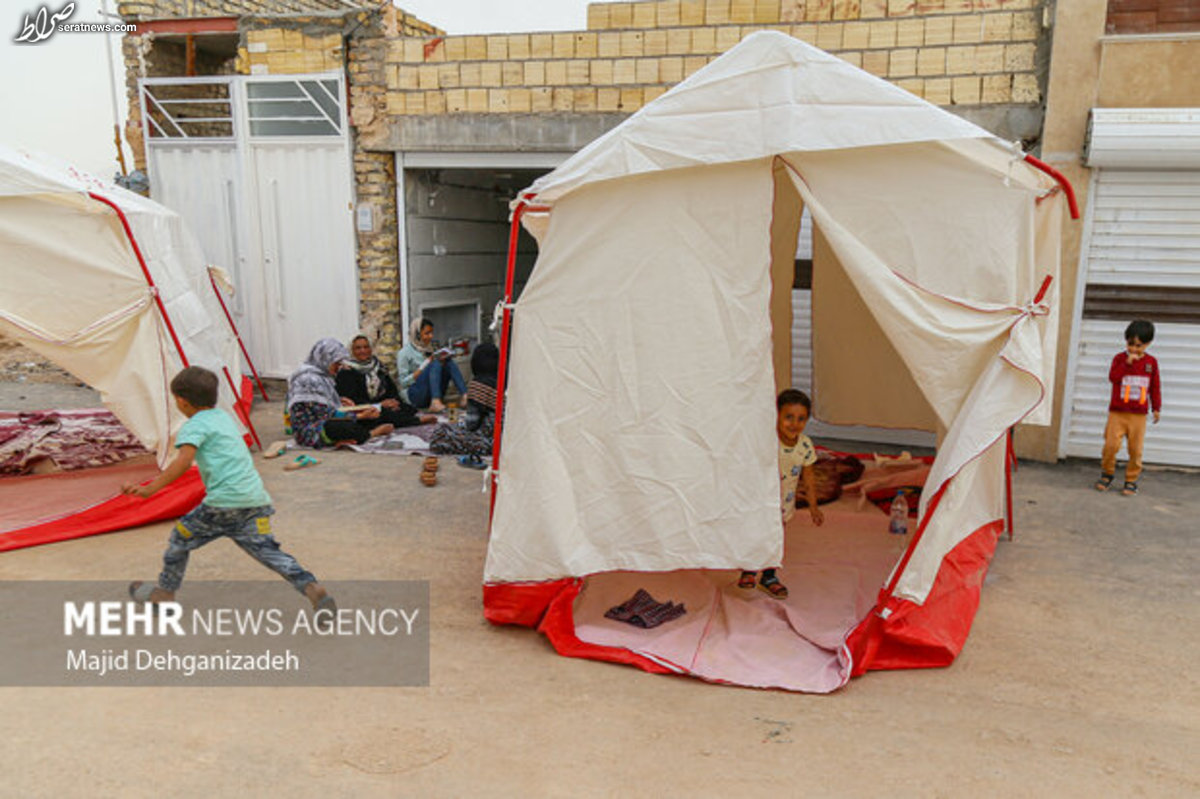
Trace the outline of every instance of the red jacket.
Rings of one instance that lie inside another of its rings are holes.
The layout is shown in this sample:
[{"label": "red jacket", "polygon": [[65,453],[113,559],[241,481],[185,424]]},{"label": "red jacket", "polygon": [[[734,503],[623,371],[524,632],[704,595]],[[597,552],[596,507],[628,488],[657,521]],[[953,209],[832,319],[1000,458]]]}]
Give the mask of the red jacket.
[{"label": "red jacket", "polygon": [[1149,410],[1160,411],[1161,405],[1160,382],[1160,372],[1156,359],[1147,354],[1132,364],[1127,364],[1127,352],[1120,352],[1114,358],[1110,368],[1109,379],[1112,384],[1112,390],[1109,410],[1113,411],[1144,414]]}]

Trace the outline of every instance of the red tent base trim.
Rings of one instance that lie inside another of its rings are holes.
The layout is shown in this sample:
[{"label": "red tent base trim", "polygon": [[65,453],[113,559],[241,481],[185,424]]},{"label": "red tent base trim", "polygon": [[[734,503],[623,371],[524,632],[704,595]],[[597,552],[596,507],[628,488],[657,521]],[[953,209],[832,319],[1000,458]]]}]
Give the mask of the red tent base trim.
[{"label": "red tent base trim", "polygon": [[549,582],[488,584],[484,585],[484,614],[486,619],[494,624],[511,624],[536,628],[545,635],[559,655],[631,665],[648,672],[662,674],[676,674],[687,673],[683,668],[669,665],[637,654],[627,649],[605,646],[584,642],[576,635],[572,606],[582,587],[582,580],[568,578]]},{"label": "red tent base trim", "polygon": [[[1003,528],[1002,519],[985,524],[957,545],[945,558],[924,605],[893,599],[888,606],[892,611],[886,620],[875,609],[849,633],[841,651],[852,664],[851,678],[872,670],[943,667],[951,664],[966,642],[979,603],[982,585]],[[568,578],[546,582],[485,584],[483,588],[484,616],[494,624],[510,624],[531,627],[545,635],[558,654],[566,656],[631,665],[650,673],[683,675],[691,672],[685,667],[624,648],[588,643],[577,637],[573,606],[583,587],[583,579]],[[693,675],[714,683],[731,684],[723,680]]]},{"label": "red tent base trim", "polygon": [[922,605],[895,598],[887,604],[891,611],[887,618],[881,617],[877,608],[855,628],[846,641],[853,663],[852,676],[859,676],[869,670],[924,668],[942,667],[951,664],[966,643],[980,600],[982,585],[1004,526],[1003,520],[996,520],[976,530],[946,555],[928,597]]},{"label": "red tent base trim", "polygon": [[120,495],[65,517],[0,534],[0,552],[122,530],[181,516],[200,503],[206,493],[197,468],[193,467],[180,478],[148,499],[130,496]]}]

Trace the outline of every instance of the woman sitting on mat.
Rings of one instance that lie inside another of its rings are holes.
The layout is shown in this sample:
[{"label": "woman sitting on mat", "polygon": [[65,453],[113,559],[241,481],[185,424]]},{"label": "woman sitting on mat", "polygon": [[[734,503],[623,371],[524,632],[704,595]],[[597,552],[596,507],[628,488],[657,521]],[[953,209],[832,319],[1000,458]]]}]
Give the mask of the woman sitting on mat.
[{"label": "woman sitting on mat", "polygon": [[379,421],[380,411],[374,408],[351,413],[341,411],[342,406],[352,404],[341,399],[336,388],[335,376],[350,356],[344,345],[332,338],[323,338],[314,345],[305,363],[290,376],[288,382],[287,407],[295,439],[302,446],[320,448],[347,443],[361,444],[374,436],[386,435],[393,431],[393,425]]},{"label": "woman sitting on mat", "polygon": [[358,335],[351,342],[351,360],[345,362],[344,367],[338,371],[335,378],[337,393],[344,399],[355,405],[379,404],[380,408],[378,421],[399,428],[437,421],[435,416],[419,414],[416,409],[401,398],[398,388],[379,360],[373,354],[369,339],[364,335]]},{"label": "woman sitting on mat", "polygon": [[411,324],[407,344],[397,353],[397,366],[399,386],[410,404],[417,408],[427,408],[436,413],[445,409],[443,398],[446,389],[452,380],[462,397],[461,404],[465,408],[467,387],[460,370],[453,360],[445,353],[435,353],[433,342],[433,322],[418,316]]}]

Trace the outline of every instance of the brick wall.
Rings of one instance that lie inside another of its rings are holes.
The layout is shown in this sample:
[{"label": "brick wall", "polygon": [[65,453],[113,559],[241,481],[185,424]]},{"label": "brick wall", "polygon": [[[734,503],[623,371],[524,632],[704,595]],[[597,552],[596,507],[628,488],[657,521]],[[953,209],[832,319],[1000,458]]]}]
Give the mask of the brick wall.
[{"label": "brick wall", "polygon": [[1106,33],[1119,34],[1158,33],[1200,31],[1200,0],[1109,0],[1107,10]]},{"label": "brick wall", "polygon": [[772,28],[815,45],[939,105],[1036,104],[1043,98],[1037,63],[1042,0],[668,0],[656,2],[590,4],[586,32],[401,38],[388,42],[386,111],[391,116],[454,113],[633,112],[712,60],[752,31]]},{"label": "brick wall", "polygon": [[350,112],[354,133],[354,173],[356,203],[371,206],[377,221],[374,232],[356,231],[357,258],[360,286],[360,330],[376,339],[377,355],[388,364],[401,343],[401,303],[397,254],[399,221],[396,200],[395,158],[391,152],[369,152],[361,146],[364,132],[384,122],[380,110],[386,105],[386,87],[383,76],[387,39],[399,35],[418,35],[428,32],[419,28],[425,24],[398,11],[389,10],[365,24],[356,26],[346,41]]},{"label": "brick wall", "polygon": [[237,73],[242,74],[301,74],[341,70],[344,63],[342,40],[343,23],[341,18],[299,18],[282,21],[257,18],[247,18],[239,21],[240,39]]}]

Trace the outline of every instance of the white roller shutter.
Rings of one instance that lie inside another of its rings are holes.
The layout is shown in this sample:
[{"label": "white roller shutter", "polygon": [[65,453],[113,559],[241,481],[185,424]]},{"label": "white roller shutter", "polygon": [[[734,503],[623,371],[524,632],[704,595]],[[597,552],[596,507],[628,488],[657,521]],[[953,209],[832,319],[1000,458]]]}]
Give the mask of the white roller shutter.
[{"label": "white roller shutter", "polygon": [[1156,336],[1150,351],[1160,362],[1163,379],[1163,411],[1161,423],[1148,428],[1144,457],[1147,463],[1200,466],[1200,310],[1200,170],[1163,171],[1099,169],[1095,175],[1080,276],[1086,283],[1076,315],[1076,339],[1067,386],[1069,420],[1064,426],[1062,453],[1074,456],[1099,457],[1109,398],[1108,368],[1113,356],[1124,348],[1124,328],[1134,318],[1145,318],[1156,323]]}]

